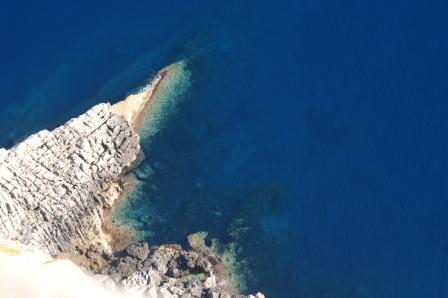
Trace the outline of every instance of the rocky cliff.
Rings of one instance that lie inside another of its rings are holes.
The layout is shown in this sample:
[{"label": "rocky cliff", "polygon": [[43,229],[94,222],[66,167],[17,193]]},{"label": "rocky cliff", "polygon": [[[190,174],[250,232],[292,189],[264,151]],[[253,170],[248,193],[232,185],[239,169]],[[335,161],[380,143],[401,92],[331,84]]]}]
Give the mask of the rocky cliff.
[{"label": "rocky cliff", "polygon": [[[147,244],[136,244],[116,253],[111,250],[102,228],[105,210],[109,209],[121,193],[121,177],[136,160],[140,152],[139,137],[133,126],[135,119],[157,89],[156,83],[136,95],[116,105],[98,104],[82,115],[51,131],[42,131],[29,137],[9,150],[0,149],[0,246],[14,245],[30,251],[38,250],[59,258],[66,257],[83,266],[109,287],[119,287],[140,297],[240,297],[232,292],[220,259],[210,254],[199,251],[186,251],[176,244],[152,248]],[[163,78],[169,78],[169,67],[155,79],[157,83]]]},{"label": "rocky cliff", "polygon": [[9,150],[3,151],[0,163],[0,238],[13,240],[25,245],[31,249],[38,249],[53,255],[85,247],[92,243],[105,241],[101,228],[104,208],[111,206],[118,195],[119,188],[116,183],[120,175],[136,158],[139,151],[139,137],[126,120],[111,112],[110,104],[101,104],[94,107],[87,112],[51,132],[43,131],[33,135]]}]

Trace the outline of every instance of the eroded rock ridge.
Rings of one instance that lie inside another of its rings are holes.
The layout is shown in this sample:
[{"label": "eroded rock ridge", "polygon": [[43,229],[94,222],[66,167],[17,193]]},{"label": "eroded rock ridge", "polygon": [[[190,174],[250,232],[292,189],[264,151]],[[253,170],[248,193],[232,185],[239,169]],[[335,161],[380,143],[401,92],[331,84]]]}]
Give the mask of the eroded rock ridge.
[{"label": "eroded rock ridge", "polygon": [[[116,114],[110,104],[98,104],[82,115],[51,131],[46,130],[36,133],[10,149],[0,149],[0,245],[11,242],[16,243],[27,250],[39,250],[56,257],[68,257],[96,276],[97,281],[109,287],[121,288],[135,297],[168,298],[183,297],[243,297],[233,292],[226,278],[221,260],[213,255],[194,250],[188,251],[177,245],[166,245],[152,248],[147,244],[132,245],[120,252],[112,252],[102,228],[104,212],[112,206],[122,190],[120,179],[125,171],[136,161],[140,151],[139,136],[125,117]],[[264,297],[261,293],[251,297]]]},{"label": "eroded rock ridge", "polygon": [[85,113],[50,132],[45,130],[31,136],[19,144],[8,150],[3,150],[0,154],[0,239],[15,240],[31,249],[38,249],[53,255],[84,247],[96,241],[103,242],[104,238],[101,227],[104,207],[110,207],[118,195],[119,187],[115,184],[123,170],[135,160],[140,149],[138,136],[124,118],[112,113],[110,104],[98,104]]}]

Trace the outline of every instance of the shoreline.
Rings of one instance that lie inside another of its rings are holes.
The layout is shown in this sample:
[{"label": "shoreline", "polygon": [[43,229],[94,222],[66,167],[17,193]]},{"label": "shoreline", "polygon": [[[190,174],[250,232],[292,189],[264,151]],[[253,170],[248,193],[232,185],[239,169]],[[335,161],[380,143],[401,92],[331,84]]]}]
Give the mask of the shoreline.
[{"label": "shoreline", "polygon": [[[112,112],[125,118],[140,137],[140,142],[144,137],[142,131],[146,125],[150,127],[151,123],[146,123],[151,116],[156,112],[158,106],[163,99],[161,93],[164,92],[163,87],[169,86],[175,71],[179,68],[183,69],[185,65],[184,61],[179,61],[168,66],[160,70],[148,84],[139,92],[128,96],[124,99],[111,106]],[[138,233],[132,225],[124,222],[115,217],[120,209],[124,207],[139,184],[138,178],[131,172],[137,168],[142,161],[143,152],[140,146],[138,157],[128,168],[124,169],[122,175],[117,183],[120,185],[121,190],[111,207],[104,210],[103,226],[103,230],[107,243],[113,252],[119,251],[130,245],[139,241],[138,237]],[[168,86],[161,86],[166,84]]]},{"label": "shoreline", "polygon": [[122,177],[120,183],[121,191],[111,207],[104,210],[104,214],[102,226],[103,231],[107,245],[108,245],[113,253],[121,250],[132,243],[136,242],[137,237],[137,233],[131,226],[121,222],[117,219],[115,217],[116,212],[125,204],[134,190],[137,182],[135,177],[131,174]]},{"label": "shoreline", "polygon": [[[32,135],[8,151],[0,150],[0,198],[0,219],[0,253],[16,257],[24,253],[44,253],[52,263],[66,259],[77,265],[96,283],[110,288],[133,292],[137,291],[159,297],[208,297],[213,296],[263,298],[262,294],[244,296],[236,293],[219,257],[212,255],[211,251],[190,245],[191,249],[184,249],[178,244],[166,244],[151,246],[144,241],[145,229],[139,228],[140,215],[132,217],[132,208],[139,208],[140,200],[145,198],[143,182],[134,171],[144,157],[141,143],[146,144],[165,124],[165,120],[176,110],[176,106],[190,86],[191,74],[182,61],[161,70],[147,86],[114,105],[101,103],[51,131],[44,130]],[[27,186],[16,181],[16,177],[32,182]]]},{"label": "shoreline", "polygon": [[[164,93],[174,96],[179,94],[169,94],[169,90],[176,81],[176,72],[178,67],[182,68],[186,66],[181,62],[177,62],[164,68],[158,72],[152,81],[139,93],[130,95],[113,106],[126,118],[133,128],[141,138],[147,137],[144,133],[143,129],[153,126],[157,126],[157,119],[151,119],[159,110],[164,100],[170,100],[170,98],[163,98]],[[123,251],[127,247],[133,245],[142,241],[146,242],[144,236],[140,235],[140,231],[133,226],[132,222],[127,222],[121,218],[120,210],[127,208],[129,202],[139,195],[138,190],[142,183],[133,172],[142,162],[143,151],[140,147],[139,155],[129,168],[124,170],[125,174],[120,178],[121,182],[121,192],[110,208],[105,212],[103,226],[104,231],[107,243],[110,247],[113,253]],[[221,287],[231,293],[237,293],[239,281],[236,276],[232,275],[228,263],[225,263],[224,258],[205,245],[204,238],[197,247],[191,240],[197,234],[193,234],[188,237],[188,242],[191,249],[212,263],[214,279],[226,282]]]},{"label": "shoreline", "polygon": [[148,104],[153,96],[155,92],[160,81],[164,79],[165,73],[161,74],[160,72],[155,75],[154,79],[137,93],[132,94],[128,96],[124,99],[116,103],[111,106],[111,110],[116,114],[122,116],[131,124],[134,129],[136,129],[136,123],[139,122],[143,111]]}]

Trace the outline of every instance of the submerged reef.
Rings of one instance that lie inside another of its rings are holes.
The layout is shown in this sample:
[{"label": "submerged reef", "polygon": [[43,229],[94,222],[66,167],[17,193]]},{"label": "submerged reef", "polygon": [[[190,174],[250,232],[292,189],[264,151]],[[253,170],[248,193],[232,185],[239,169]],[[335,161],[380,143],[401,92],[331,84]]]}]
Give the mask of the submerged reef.
[{"label": "submerged reef", "polygon": [[[33,135],[9,149],[0,149],[0,252],[11,255],[32,252],[44,253],[55,259],[69,259],[86,270],[96,282],[110,288],[120,288],[132,297],[241,297],[231,285],[223,260],[198,244],[187,251],[178,245],[151,246],[147,243],[131,244],[118,238],[127,236],[132,239],[133,228],[128,226],[120,227],[117,221],[107,221],[119,201],[123,203],[138,187],[133,170],[142,157],[140,146],[141,138],[151,138],[163,123],[163,118],[176,107],[173,99],[186,90],[191,76],[184,62],[179,62],[160,71],[149,85],[115,105],[98,104],[82,115],[51,131],[44,130]],[[151,168],[136,174],[150,180]],[[260,293],[248,297],[265,297]]]}]

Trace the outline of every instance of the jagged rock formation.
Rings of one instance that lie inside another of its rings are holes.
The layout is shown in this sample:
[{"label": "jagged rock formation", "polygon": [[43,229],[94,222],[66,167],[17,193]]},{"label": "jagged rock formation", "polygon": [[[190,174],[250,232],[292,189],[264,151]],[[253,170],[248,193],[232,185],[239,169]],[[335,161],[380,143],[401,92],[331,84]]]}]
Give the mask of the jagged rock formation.
[{"label": "jagged rock formation", "polygon": [[53,255],[89,245],[95,241],[104,242],[101,226],[104,207],[110,207],[118,195],[119,187],[114,183],[125,168],[129,166],[136,159],[140,149],[138,136],[127,121],[112,112],[110,104],[99,104],[85,113],[50,132],[45,130],[31,136],[13,148],[0,151],[0,239],[14,240],[32,249],[38,249]]},{"label": "jagged rock formation", "polygon": [[[228,277],[221,261],[213,255],[193,250],[188,251],[184,250],[178,245],[149,246],[146,242],[129,246],[124,250],[112,256],[97,246],[92,246],[86,253],[87,257],[97,264],[107,262],[107,266],[100,270],[100,275],[96,276],[106,285],[118,286],[139,297],[157,298],[162,297],[173,298],[177,297],[232,298],[246,297],[234,293],[233,287],[225,277]],[[259,293],[255,296],[249,294],[248,298],[265,298]]]},{"label": "jagged rock formation", "polygon": [[[122,190],[121,178],[137,159],[140,151],[139,136],[135,131],[139,115],[154,103],[153,95],[161,91],[157,84],[163,80],[169,80],[171,75],[182,70],[185,64],[177,63],[163,70],[148,87],[113,106],[109,104],[98,104],[82,115],[51,131],[44,130],[33,135],[8,150],[0,148],[0,248],[11,243],[27,250],[36,250],[61,258],[68,258],[95,274],[98,281],[102,281],[109,286],[120,287],[140,297],[162,298],[167,297],[243,297],[236,294],[228,283],[222,262],[210,253],[202,251],[186,251],[176,244],[150,248],[147,244],[133,245],[121,252],[112,252],[102,228],[105,210],[110,209]],[[264,297],[261,293],[256,298]]]}]

